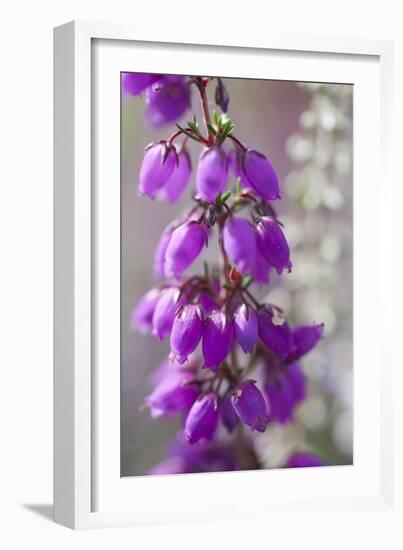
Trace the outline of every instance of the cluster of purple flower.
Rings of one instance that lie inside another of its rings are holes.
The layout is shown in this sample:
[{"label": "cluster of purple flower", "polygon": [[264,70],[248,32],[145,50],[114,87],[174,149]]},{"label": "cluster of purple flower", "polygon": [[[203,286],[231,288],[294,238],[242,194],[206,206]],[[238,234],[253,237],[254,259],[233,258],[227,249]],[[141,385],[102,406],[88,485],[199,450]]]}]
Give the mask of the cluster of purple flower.
[{"label": "cluster of purple flower", "polygon": [[[268,283],[271,269],[279,274],[292,268],[287,240],[271,203],[281,196],[278,178],[269,160],[261,153],[247,147],[233,134],[234,124],[225,114],[230,99],[222,80],[218,78],[215,97],[224,114],[210,116],[206,90],[211,78],[135,74],[123,74],[123,90],[134,95],[146,91],[147,118],[155,127],[175,121],[190,107],[190,88],[193,83],[199,89],[207,135],[203,135],[195,118],[164,141],[153,143],[146,148],[139,176],[138,194],[174,203],[181,197],[191,178],[192,165],[186,143],[190,138],[203,146],[195,173],[196,185],[193,208],[168,226],[162,234],[155,256],[154,274],[163,281],[144,296],[133,313],[132,324],[141,330],[151,332],[161,340],[170,335],[170,356],[154,376],[152,393],[145,400],[153,418],[183,415],[181,436],[170,451],[167,459],[150,473],[172,473],[260,466],[250,442],[243,437],[243,460],[233,446],[221,443],[217,438],[221,426],[229,435],[244,424],[253,432],[264,432],[269,422],[285,423],[292,420],[295,408],[306,397],[306,382],[299,360],[315,346],[323,336],[323,325],[290,327],[281,309],[272,304],[260,304],[249,289],[253,283]],[[217,228],[220,248],[220,269],[206,267],[203,275],[186,276],[186,272],[201,254]],[[298,453],[289,458],[286,467],[322,465],[321,460],[305,453]],[[236,180],[235,190],[228,188],[230,170]],[[185,137],[178,151],[173,142],[180,136]],[[249,377],[252,370],[256,371],[259,383]],[[233,143],[234,149],[228,149],[228,142]]]}]

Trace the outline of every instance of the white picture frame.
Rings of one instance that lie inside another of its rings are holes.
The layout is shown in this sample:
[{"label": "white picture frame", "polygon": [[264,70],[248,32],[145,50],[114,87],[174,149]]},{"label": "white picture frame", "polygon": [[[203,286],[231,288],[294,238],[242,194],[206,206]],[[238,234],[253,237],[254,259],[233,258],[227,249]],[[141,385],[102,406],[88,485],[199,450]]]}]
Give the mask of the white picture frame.
[{"label": "white picture frame", "polygon": [[[338,510],[394,510],[393,399],[394,349],[389,345],[387,324],[374,328],[370,315],[375,310],[388,317],[391,307],[390,292],[396,283],[392,272],[379,268],[394,254],[390,212],[394,209],[393,183],[384,186],[380,204],[378,184],[382,166],[383,181],[392,182],[392,42],[307,36],[289,36],[273,33],[252,43],[239,37],[236,44],[210,34],[206,44],[185,33],[181,36],[154,36],[145,29],[106,23],[73,22],[54,29],[55,129],[55,234],[54,501],[55,521],[72,528],[83,528],[251,517],[309,509],[312,514]],[[119,455],[119,362],[113,370],[119,341],[118,311],[119,273],[119,201],[115,185],[98,185],[96,181],[115,181],[119,176],[119,142],[114,140],[119,122],[116,99],[121,79],[109,78],[124,70],[188,74],[190,58],[196,67],[195,73],[300,80],[347,82],[355,85],[354,121],[355,249],[355,272],[354,427],[355,433],[354,466],[330,468],[145,477],[120,480]],[[102,221],[108,210],[111,231],[105,236]],[[372,109],[371,133],[365,127],[365,120]],[[109,341],[95,337],[108,329]],[[213,503],[210,497],[212,488],[219,488]],[[197,506],[189,497],[197,491]],[[262,492],[263,483],[269,483],[270,491]],[[103,92],[94,101],[100,82]],[[100,116],[108,103],[108,116]],[[160,56],[169,46],[170,56]],[[370,165],[364,161],[366,154],[372,160]],[[371,289],[371,305],[366,297]],[[108,155],[95,154],[107,149]]]}]

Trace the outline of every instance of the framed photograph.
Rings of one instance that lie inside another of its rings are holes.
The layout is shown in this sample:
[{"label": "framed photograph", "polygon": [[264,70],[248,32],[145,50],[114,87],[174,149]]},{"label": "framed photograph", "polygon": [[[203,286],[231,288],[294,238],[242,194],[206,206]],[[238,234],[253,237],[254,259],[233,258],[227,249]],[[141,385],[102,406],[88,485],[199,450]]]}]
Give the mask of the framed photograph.
[{"label": "framed photograph", "polygon": [[382,268],[392,244],[390,221],[394,192],[391,176],[392,120],[392,44],[388,42],[277,35],[228,43],[211,35],[207,44],[184,36],[153,36],[124,25],[73,22],[55,29],[55,393],[54,497],[56,522],[74,528],[248,518],[309,507],[313,514],[329,510],[393,510],[393,352],[388,331],[393,273]]}]

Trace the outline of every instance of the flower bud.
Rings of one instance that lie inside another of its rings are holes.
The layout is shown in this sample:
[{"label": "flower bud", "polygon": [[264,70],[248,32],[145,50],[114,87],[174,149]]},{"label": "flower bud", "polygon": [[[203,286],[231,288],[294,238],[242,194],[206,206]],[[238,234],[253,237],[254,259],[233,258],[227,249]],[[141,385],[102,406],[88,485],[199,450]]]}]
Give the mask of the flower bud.
[{"label": "flower bud", "polygon": [[189,372],[171,366],[171,368],[166,370],[163,377],[150,395],[144,400],[150,409],[150,413],[153,418],[164,417],[170,417],[180,412],[187,412],[191,407],[199,394],[199,390],[197,384],[192,384],[194,375]]},{"label": "flower bud", "polygon": [[319,325],[304,326],[294,327],[292,331],[295,347],[295,352],[298,357],[300,357],[306,354],[314,348],[323,336],[324,328],[324,324],[317,324]]},{"label": "flower bud", "polygon": [[172,173],[177,163],[177,157],[175,147],[164,141],[160,141],[152,144],[146,148],[142,164],[140,169],[138,191],[139,195],[146,195],[153,199],[161,188],[166,184]]},{"label": "flower bud", "polygon": [[192,167],[190,157],[187,151],[184,148],[178,155],[178,161],[175,167],[165,186],[164,186],[159,194],[160,198],[172,204],[176,203],[182,195],[190,179]]},{"label": "flower bud", "polygon": [[254,268],[252,272],[254,283],[259,284],[263,284],[268,285],[270,280],[270,272],[272,267],[261,254],[257,247],[256,259]]},{"label": "flower bud", "polygon": [[256,231],[248,220],[244,218],[234,217],[230,217],[224,225],[223,234],[223,244],[230,261],[235,265],[243,276],[253,271],[256,263]]},{"label": "flower bud", "polygon": [[292,420],[296,406],[306,397],[306,380],[302,370],[297,363],[287,365],[283,365],[273,373],[269,370],[265,387],[270,407],[270,412],[273,419],[281,423],[285,423]]},{"label": "flower bud", "polygon": [[267,216],[268,217],[261,217],[257,224],[257,245],[260,252],[269,264],[274,267],[280,275],[284,269],[291,270],[292,264],[290,260],[290,252],[288,244],[280,225],[273,219]]},{"label": "flower bud", "polygon": [[152,126],[159,128],[180,119],[180,118],[190,106],[190,90],[189,81],[186,77],[180,76],[165,76],[153,85],[147,88],[146,93],[147,112],[145,116]]},{"label": "flower bud", "polygon": [[238,424],[240,419],[235,410],[232,403],[231,397],[231,393],[229,390],[224,396],[220,408],[220,414],[222,422],[229,432],[232,433],[235,428]]},{"label": "flower bud", "polygon": [[255,192],[265,200],[275,200],[281,197],[280,190],[277,176],[271,164],[264,155],[249,148],[242,156],[241,162],[243,171],[250,185]]},{"label": "flower bud", "polygon": [[223,191],[226,185],[228,176],[228,163],[224,151],[218,147],[213,147],[204,150],[200,156],[196,174],[196,185],[198,194],[200,198],[212,204],[216,199],[217,195]]},{"label": "flower bud", "polygon": [[142,92],[149,86],[153,84],[162,77],[158,74],[138,73],[122,73],[122,90],[125,95],[138,95]]},{"label": "flower bud", "polygon": [[171,353],[171,357],[175,359],[180,365],[187,361],[188,357],[197,347],[202,335],[203,323],[203,314],[200,306],[191,304],[184,306],[178,310],[174,320],[170,339]]},{"label": "flower bud", "polygon": [[153,334],[157,336],[161,341],[170,333],[175,317],[176,311],[184,304],[185,300],[184,296],[179,294],[179,289],[173,287],[162,290],[154,311],[152,322],[153,328]]},{"label": "flower bud", "polygon": [[161,235],[160,239],[158,243],[154,257],[154,263],[153,268],[155,277],[162,279],[166,277],[165,268],[165,260],[166,250],[171,237],[174,230],[178,226],[177,222],[173,222],[166,227]]},{"label": "flower bud", "polygon": [[217,80],[217,84],[215,92],[215,101],[216,103],[222,110],[225,114],[227,112],[230,99],[229,96],[228,92],[226,88],[221,79],[222,78],[218,78]]},{"label": "flower bud", "polygon": [[139,330],[144,333],[151,329],[152,325],[152,321],[155,309],[160,296],[160,292],[159,289],[151,289],[141,298],[138,304],[132,314],[131,321],[131,325]]},{"label": "flower bud", "polygon": [[213,371],[217,371],[219,366],[226,358],[231,348],[233,339],[234,331],[233,324],[229,320],[226,314],[220,310],[214,310],[207,318],[204,326],[203,333],[202,350],[205,361],[205,366],[212,369]]},{"label": "flower bud", "polygon": [[256,386],[254,381],[248,380],[237,385],[232,392],[232,403],[234,408],[240,419],[254,431],[264,432],[269,421],[269,417],[266,403],[262,393]]},{"label": "flower bud", "polygon": [[165,256],[165,271],[166,275],[180,277],[184,271],[190,267],[202,251],[203,247],[207,245],[207,232],[203,225],[193,221],[182,224],[174,230],[167,246]]},{"label": "flower bud", "polygon": [[323,460],[317,456],[312,453],[304,452],[294,452],[288,459],[284,467],[290,468],[313,467],[324,466],[325,464]]},{"label": "flower bud", "polygon": [[217,397],[215,393],[209,393],[195,401],[186,419],[184,431],[184,436],[187,441],[192,444],[202,440],[211,440],[217,428],[219,417]]},{"label": "flower bud", "polygon": [[250,305],[243,303],[237,309],[234,316],[234,328],[235,338],[245,353],[251,353],[255,346],[258,333],[258,323],[256,313]]},{"label": "flower bud", "polygon": [[235,177],[240,179],[240,182],[243,188],[252,188],[243,170],[242,165],[242,153],[238,150],[231,150],[228,155],[229,165]]},{"label": "flower bud", "polygon": [[269,307],[266,307],[258,310],[259,336],[268,349],[284,358],[294,351],[294,345],[291,330],[286,320],[274,309]]}]

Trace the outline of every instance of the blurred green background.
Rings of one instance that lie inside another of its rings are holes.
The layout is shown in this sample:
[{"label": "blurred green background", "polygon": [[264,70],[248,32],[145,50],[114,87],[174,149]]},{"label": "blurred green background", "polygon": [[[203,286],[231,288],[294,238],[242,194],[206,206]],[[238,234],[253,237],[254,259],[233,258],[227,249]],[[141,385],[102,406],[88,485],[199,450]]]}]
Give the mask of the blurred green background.
[{"label": "blurred green background", "polygon": [[[352,260],[353,230],[352,133],[352,86],[335,84],[306,84],[294,82],[224,79],[231,98],[228,114],[235,123],[235,133],[243,142],[265,154],[272,162],[279,176],[284,196],[276,205],[291,247],[293,271],[280,277],[273,276],[270,285],[259,294],[283,308],[292,324],[325,322],[325,340],[302,362],[309,381],[308,399],[298,408],[296,422],[286,427],[272,425],[255,441],[259,455],[267,467],[278,467],[293,448],[314,450],[330,464],[351,464],[353,455],[353,316]],[[168,342],[161,343],[152,336],[139,334],[130,327],[131,312],[139,299],[154,283],[152,269],[154,252],[162,230],[189,202],[194,183],[193,177],[183,200],[174,206],[137,196],[138,174],[145,146],[154,140],[168,137],[174,126],[157,132],[149,127],[144,118],[144,99],[140,97],[123,97],[122,102],[122,180],[121,184],[122,250],[121,283],[122,287],[121,444],[121,476],[142,475],[163,458],[166,447],[179,428],[176,421],[151,420],[147,411],[141,412],[141,406],[150,388],[150,376],[168,354]],[[191,142],[190,147],[194,167],[198,157],[198,144]],[[193,112],[202,121],[195,93],[189,118]],[[216,108],[210,91],[210,107]]]}]

